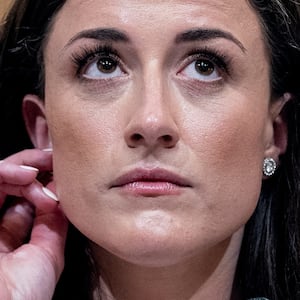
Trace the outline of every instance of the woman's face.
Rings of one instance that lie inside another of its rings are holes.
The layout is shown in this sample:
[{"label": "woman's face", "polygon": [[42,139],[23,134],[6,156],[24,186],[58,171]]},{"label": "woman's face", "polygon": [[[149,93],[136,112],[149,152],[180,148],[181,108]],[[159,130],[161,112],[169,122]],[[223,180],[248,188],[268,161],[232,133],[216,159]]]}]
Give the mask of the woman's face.
[{"label": "woman's face", "polygon": [[132,262],[154,265],[171,264],[208,250],[212,252],[236,233],[240,233],[256,206],[262,179],[262,161],[271,148],[273,137],[273,120],[269,81],[269,60],[257,16],[245,1],[223,0],[172,1],[146,0],[69,0],[59,12],[51,30],[45,50],[45,73],[46,77],[45,102],[46,115],[54,152],[54,169],[56,188],[65,214],[88,238],[115,255]]}]

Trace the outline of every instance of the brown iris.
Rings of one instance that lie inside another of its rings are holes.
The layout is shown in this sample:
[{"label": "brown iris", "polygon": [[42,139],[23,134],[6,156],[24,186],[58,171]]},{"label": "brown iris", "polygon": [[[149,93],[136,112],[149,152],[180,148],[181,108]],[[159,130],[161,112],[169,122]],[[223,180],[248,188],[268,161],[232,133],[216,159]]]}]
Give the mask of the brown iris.
[{"label": "brown iris", "polygon": [[195,63],[195,70],[199,73],[203,75],[207,76],[211,75],[214,71],[215,70],[214,65],[214,64],[207,60],[197,60]]},{"label": "brown iris", "polygon": [[103,57],[98,60],[97,65],[98,70],[103,73],[111,73],[115,71],[117,67],[118,64],[117,64],[116,60],[113,59],[109,57]]}]

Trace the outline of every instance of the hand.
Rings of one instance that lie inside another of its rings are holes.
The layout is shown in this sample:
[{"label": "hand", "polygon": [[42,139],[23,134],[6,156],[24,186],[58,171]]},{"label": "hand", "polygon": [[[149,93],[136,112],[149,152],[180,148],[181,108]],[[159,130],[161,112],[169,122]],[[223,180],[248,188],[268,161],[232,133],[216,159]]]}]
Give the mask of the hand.
[{"label": "hand", "polygon": [[48,172],[52,170],[52,152],[34,149],[20,152],[0,162],[0,300],[46,300],[51,299],[57,282],[64,265],[64,247],[67,229],[67,222],[53,194],[36,179],[40,172]]}]

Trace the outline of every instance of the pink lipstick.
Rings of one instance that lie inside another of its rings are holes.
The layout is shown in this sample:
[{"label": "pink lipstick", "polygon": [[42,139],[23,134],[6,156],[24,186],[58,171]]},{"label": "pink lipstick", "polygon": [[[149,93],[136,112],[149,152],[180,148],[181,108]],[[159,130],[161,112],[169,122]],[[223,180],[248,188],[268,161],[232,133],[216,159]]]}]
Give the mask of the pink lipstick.
[{"label": "pink lipstick", "polygon": [[111,188],[115,188],[119,189],[124,192],[130,194],[137,196],[154,197],[168,195],[179,195],[184,189],[192,187],[188,180],[178,175],[164,169],[157,168],[153,169],[148,169],[138,168],[124,174],[119,177],[112,183]]}]

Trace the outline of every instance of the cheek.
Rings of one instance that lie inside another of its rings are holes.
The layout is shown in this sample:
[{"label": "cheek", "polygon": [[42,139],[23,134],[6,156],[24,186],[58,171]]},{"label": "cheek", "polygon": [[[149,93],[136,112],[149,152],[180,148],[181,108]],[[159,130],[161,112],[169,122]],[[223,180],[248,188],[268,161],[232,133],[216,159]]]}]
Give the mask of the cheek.
[{"label": "cheek", "polygon": [[47,118],[51,137],[54,151],[53,153],[55,178],[57,183],[58,193],[62,190],[66,193],[80,192],[80,189],[86,188],[95,181],[95,176],[97,176],[97,181],[104,181],[105,175],[110,166],[110,162],[115,161],[117,155],[116,150],[120,148],[121,134],[121,126],[114,114],[114,110],[102,110],[91,106],[79,104],[70,105],[68,102],[65,106],[63,100],[57,106],[54,102],[47,107]]},{"label": "cheek", "polygon": [[[219,99],[214,99],[210,101],[211,103],[203,105],[200,109],[186,108],[184,114],[184,118],[181,122],[184,126],[184,133],[182,137],[185,143],[190,145],[192,149],[199,157],[199,161],[205,162],[207,157],[211,166],[218,165],[225,165],[229,170],[242,165],[242,163],[246,164],[253,169],[257,168],[257,160],[261,161],[265,146],[265,134],[268,117],[268,105],[267,101],[261,104],[257,103],[257,95],[252,95],[252,98],[246,95],[239,98],[235,94],[223,96],[223,102]],[[235,160],[237,162],[232,164]]]},{"label": "cheek", "polygon": [[[229,105],[228,108],[217,109],[201,114],[201,121],[186,124],[186,130],[185,139],[190,142],[192,156],[194,154],[196,163],[193,167],[198,170],[199,176],[205,175],[205,181],[201,188],[203,192],[211,196],[207,198],[206,206],[210,211],[211,217],[222,222],[224,216],[233,215],[237,212],[237,218],[243,219],[243,224],[250,217],[256,205],[260,192],[262,177],[262,164],[264,152],[265,138],[265,125],[267,113],[267,105],[264,107],[260,106],[261,112],[252,107],[244,107],[241,105]],[[197,120],[196,116],[191,116],[191,119]],[[240,103],[248,103],[240,99]]]},{"label": "cheek", "polygon": [[230,119],[226,116],[216,119],[212,118],[206,121],[205,128],[202,127],[199,131],[193,131],[199,133],[189,137],[192,142],[192,146],[196,154],[199,155],[201,161],[209,163],[211,169],[217,168],[219,172],[234,170],[234,169],[239,168],[243,169],[242,166],[251,166],[251,169],[257,169],[257,160],[260,160],[263,152],[263,132],[261,126],[255,127],[246,120],[235,116]]}]

